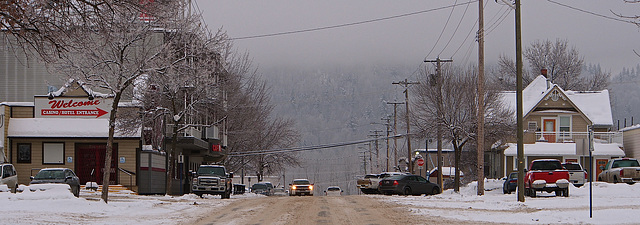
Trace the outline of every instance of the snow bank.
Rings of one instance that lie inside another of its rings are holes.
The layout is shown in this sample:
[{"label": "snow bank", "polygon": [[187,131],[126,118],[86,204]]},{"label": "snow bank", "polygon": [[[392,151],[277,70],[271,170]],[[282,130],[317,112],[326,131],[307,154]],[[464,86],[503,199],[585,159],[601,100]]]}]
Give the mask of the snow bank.
[{"label": "snow bank", "polygon": [[554,193],[538,192],[538,198],[525,197],[525,202],[517,202],[517,194],[502,194],[502,180],[485,180],[485,195],[477,196],[477,181],[461,188],[459,194],[446,189],[442,194],[433,196],[371,196],[387,201],[409,206],[414,213],[429,216],[437,216],[481,223],[486,222],[530,224],[637,224],[640,219],[640,214],[636,212],[640,205],[640,185],[613,184],[598,182],[593,182],[593,218],[589,218],[589,183],[579,188],[569,185],[569,197],[556,197]]}]

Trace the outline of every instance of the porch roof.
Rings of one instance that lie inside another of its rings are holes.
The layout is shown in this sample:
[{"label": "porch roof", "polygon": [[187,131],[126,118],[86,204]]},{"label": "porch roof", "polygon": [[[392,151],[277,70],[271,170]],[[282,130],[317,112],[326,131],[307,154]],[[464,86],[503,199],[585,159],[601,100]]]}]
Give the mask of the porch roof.
[{"label": "porch roof", "polygon": [[[35,137],[67,137],[72,138],[108,138],[108,120],[104,119],[100,119],[48,118],[10,118],[9,123],[7,136],[12,138],[17,137],[26,137],[30,138]],[[116,131],[114,137],[122,138],[129,137],[140,137],[140,128],[135,131],[130,133],[127,133]]]},{"label": "porch roof", "polygon": [[[533,144],[524,144],[524,154],[531,156],[573,156],[577,155],[576,150],[576,143],[557,143],[537,142]],[[594,156],[602,156],[621,157],[625,156],[624,150],[620,149],[619,144],[613,143],[609,144],[599,143],[594,143],[594,150],[592,154]],[[508,148],[503,152],[507,156],[517,156],[517,143],[508,143]]]}]

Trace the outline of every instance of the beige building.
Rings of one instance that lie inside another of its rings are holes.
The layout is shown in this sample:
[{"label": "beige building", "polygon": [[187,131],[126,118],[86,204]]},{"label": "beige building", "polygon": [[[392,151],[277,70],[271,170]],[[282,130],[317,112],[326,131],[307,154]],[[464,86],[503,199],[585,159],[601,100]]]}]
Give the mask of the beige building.
[{"label": "beige building", "polygon": [[[70,168],[76,172],[82,184],[92,181],[102,184],[102,179],[108,134],[108,119],[111,108],[112,100],[109,96],[91,91],[79,82],[71,81],[59,90],[48,95],[34,97],[34,102],[6,102],[0,103],[1,133],[3,153],[6,157],[7,161],[13,163],[17,171],[20,184],[28,184],[31,176],[35,175],[41,168],[59,167]],[[141,148],[140,129],[134,128],[127,132],[116,132],[112,157],[110,184],[121,184],[135,190],[137,189],[135,173],[138,161],[137,157]],[[122,104],[119,112],[138,109],[126,104]]]}]

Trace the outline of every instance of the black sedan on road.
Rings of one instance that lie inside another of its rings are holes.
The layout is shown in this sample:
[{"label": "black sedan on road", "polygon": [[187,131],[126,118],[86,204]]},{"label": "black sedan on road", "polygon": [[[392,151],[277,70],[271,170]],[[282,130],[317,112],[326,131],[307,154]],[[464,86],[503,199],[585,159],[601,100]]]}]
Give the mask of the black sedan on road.
[{"label": "black sedan on road", "polygon": [[510,193],[516,191],[517,187],[518,172],[513,172],[511,173],[510,173],[508,177],[506,177],[504,182],[503,185],[503,193],[506,194],[512,194]]},{"label": "black sedan on road", "polygon": [[432,195],[438,194],[441,192],[441,188],[436,184],[430,182],[422,176],[409,174],[403,174],[389,177],[384,179],[380,181],[379,185],[379,189],[383,194],[388,195],[394,194],[409,195],[419,195],[423,194]]}]

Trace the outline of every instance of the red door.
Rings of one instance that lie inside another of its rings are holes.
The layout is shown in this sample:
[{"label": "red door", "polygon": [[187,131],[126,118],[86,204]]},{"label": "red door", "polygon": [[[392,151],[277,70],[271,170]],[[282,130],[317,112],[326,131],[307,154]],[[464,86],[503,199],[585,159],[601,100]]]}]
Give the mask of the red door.
[{"label": "red door", "polygon": [[[106,144],[76,144],[76,172],[81,184],[85,184],[90,181],[95,182],[101,185],[103,180],[103,173],[106,151]],[[117,184],[117,146],[115,144],[112,153],[112,154],[109,184],[112,185]]]},{"label": "red door", "polygon": [[543,122],[543,133],[544,139],[548,141],[550,143],[555,143],[556,141],[556,120],[554,119],[544,119]]}]

